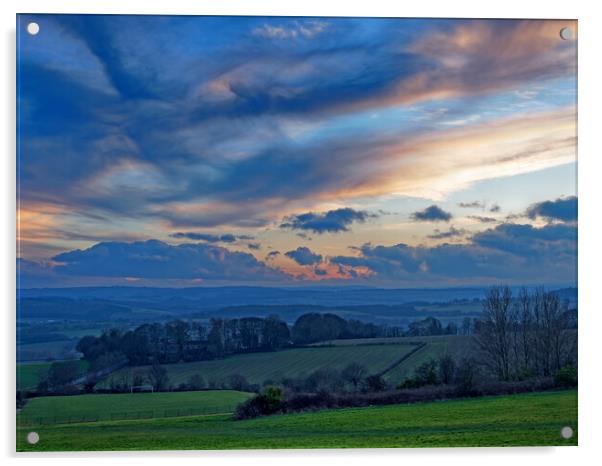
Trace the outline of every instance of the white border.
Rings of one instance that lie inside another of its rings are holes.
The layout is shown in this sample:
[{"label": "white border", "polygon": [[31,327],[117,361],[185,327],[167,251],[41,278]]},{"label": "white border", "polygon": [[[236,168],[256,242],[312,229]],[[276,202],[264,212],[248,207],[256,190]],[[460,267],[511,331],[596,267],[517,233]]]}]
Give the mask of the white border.
[{"label": "white border", "polygon": [[[410,463],[415,464],[480,465],[486,460],[488,466],[545,462],[550,465],[589,464],[599,460],[600,428],[601,355],[602,301],[598,292],[600,275],[600,185],[602,151],[600,143],[601,108],[600,89],[602,78],[599,60],[602,24],[593,2],[576,0],[535,2],[512,0],[492,2],[462,0],[444,1],[397,2],[382,0],[359,1],[349,0],[307,0],[292,2],[257,0],[194,1],[190,0],[146,0],[137,2],[125,0],[52,1],[30,0],[16,1],[4,0],[0,4],[4,55],[0,74],[3,108],[1,114],[2,168],[1,197],[2,239],[0,243],[3,333],[2,349],[3,355],[2,399],[4,418],[2,424],[2,452],[11,465],[18,455],[25,465],[41,459],[46,464],[72,464],[103,465],[111,458],[125,458],[133,464],[162,464],[172,456],[181,464],[269,465],[286,462],[287,466],[305,465],[308,461],[353,466],[376,460],[381,465]],[[347,450],[205,452],[95,453],[16,455],[14,451],[15,333],[15,100],[15,16],[17,12],[26,13],[210,14],[247,15],[330,16],[475,17],[506,18],[577,18],[579,22],[579,232],[580,373],[579,447],[573,448]]]}]

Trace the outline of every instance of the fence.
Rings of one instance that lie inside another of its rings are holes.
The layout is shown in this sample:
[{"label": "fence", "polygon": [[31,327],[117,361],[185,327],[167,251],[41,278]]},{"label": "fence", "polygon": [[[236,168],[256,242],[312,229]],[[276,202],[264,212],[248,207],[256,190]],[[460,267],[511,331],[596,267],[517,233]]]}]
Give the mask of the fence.
[{"label": "fence", "polygon": [[218,408],[191,408],[155,410],[114,412],[90,415],[72,416],[53,416],[39,417],[33,416],[24,418],[20,415],[17,422],[19,426],[31,426],[61,424],[90,423],[104,421],[127,420],[180,417],[189,416],[196,416],[218,414],[230,414],[234,411],[237,405],[231,405]]}]

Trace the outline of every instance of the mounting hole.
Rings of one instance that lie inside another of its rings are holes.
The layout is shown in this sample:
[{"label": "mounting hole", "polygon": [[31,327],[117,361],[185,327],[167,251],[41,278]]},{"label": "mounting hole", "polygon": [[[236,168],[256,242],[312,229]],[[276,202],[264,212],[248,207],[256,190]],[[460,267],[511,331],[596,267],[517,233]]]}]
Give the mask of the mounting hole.
[{"label": "mounting hole", "polygon": [[29,444],[34,445],[38,443],[39,441],[39,435],[37,432],[33,431],[27,434],[26,439]]},{"label": "mounting hole", "polygon": [[569,40],[573,38],[573,33],[571,28],[569,27],[565,27],[560,30],[560,35],[561,39],[565,40]]},{"label": "mounting hole", "polygon": [[26,28],[27,32],[31,35],[37,35],[39,32],[40,28],[38,23],[34,22],[29,22],[31,23],[28,23]]},{"label": "mounting hole", "polygon": [[568,426],[566,426],[561,429],[560,434],[563,439],[568,439],[572,438],[574,433],[572,428]]}]

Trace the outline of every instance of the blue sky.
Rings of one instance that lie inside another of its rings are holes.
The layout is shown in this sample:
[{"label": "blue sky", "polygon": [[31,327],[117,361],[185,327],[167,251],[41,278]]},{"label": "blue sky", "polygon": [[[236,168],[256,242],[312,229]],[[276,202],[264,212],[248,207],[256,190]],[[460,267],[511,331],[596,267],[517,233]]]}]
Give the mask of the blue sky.
[{"label": "blue sky", "polygon": [[[379,286],[448,286],[499,283],[576,284],[576,40],[562,41],[557,32],[571,21],[139,16],[20,15],[18,28],[19,268],[21,286],[141,285],[310,284],[361,284]],[[32,37],[23,31],[32,19],[40,24],[40,33]]]}]

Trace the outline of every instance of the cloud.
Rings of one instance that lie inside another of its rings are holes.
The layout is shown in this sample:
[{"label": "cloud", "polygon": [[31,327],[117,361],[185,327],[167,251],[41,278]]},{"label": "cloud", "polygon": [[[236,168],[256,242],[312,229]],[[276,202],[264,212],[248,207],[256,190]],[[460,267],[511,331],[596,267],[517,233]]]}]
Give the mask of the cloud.
[{"label": "cloud", "polygon": [[309,21],[302,21],[293,23],[292,26],[281,26],[266,24],[256,28],[252,32],[253,35],[274,39],[289,39],[304,38],[309,39],[321,33],[326,29],[327,25],[324,21],[311,20]]},{"label": "cloud", "polygon": [[428,221],[426,222],[435,221],[433,222],[442,221],[447,222],[451,220],[452,214],[443,210],[439,207],[435,205],[431,205],[423,210],[415,212],[409,217],[415,221]]},{"label": "cloud", "polygon": [[173,245],[155,240],[128,242],[103,242],[83,250],[74,250],[57,255],[52,260],[59,264],[53,267],[57,274],[86,277],[86,276],[107,277],[129,277],[151,279],[197,279],[209,281],[216,280],[242,280],[246,281],[269,280],[277,281],[283,278],[282,274],[260,262],[251,254],[231,251],[222,247],[202,243]]},{"label": "cloud", "polygon": [[445,231],[441,231],[436,229],[434,233],[428,236],[428,238],[435,239],[446,239],[463,236],[467,234],[467,231],[464,229],[457,229],[452,225],[449,230]]},{"label": "cloud", "polygon": [[341,208],[321,213],[316,213],[310,212],[287,217],[280,227],[296,230],[308,230],[318,234],[329,232],[332,233],[345,232],[349,231],[349,226],[353,223],[364,223],[367,219],[379,217],[378,215],[364,211],[361,211],[350,208]]},{"label": "cloud", "polygon": [[322,257],[320,254],[314,253],[307,247],[299,247],[295,250],[289,251],[284,254],[296,262],[300,265],[313,265],[322,262]]},{"label": "cloud", "polygon": [[[311,212],[330,202],[345,203],[380,195],[423,197],[435,201],[481,180],[530,172],[575,161],[574,101],[561,96],[574,88],[576,41],[558,41],[559,21],[411,20],[401,29],[397,20],[336,18],[322,25],[320,20],[292,18],[154,17],[52,15],[42,18],[53,47],[41,48],[27,35],[20,44],[19,190],[21,207],[43,216],[49,207],[61,210],[51,227],[22,222],[19,234],[26,258],[43,250],[70,249],[88,244],[79,240],[69,243],[54,233],[79,225],[78,236],[92,238],[102,224],[117,241],[133,239],[129,235],[162,227],[161,238],[176,230],[217,227],[260,228],[295,212]],[[515,93],[537,84],[546,104],[515,108]],[[483,116],[469,125],[451,127],[442,123],[469,118],[480,107]],[[338,223],[332,232],[349,230],[350,224]],[[105,222],[90,223],[87,215],[105,217]],[[386,117],[368,121],[366,112]],[[62,170],[55,170],[59,153]],[[115,232],[117,224],[127,232]]]},{"label": "cloud", "polygon": [[249,235],[244,235],[224,234],[218,235],[206,233],[190,232],[176,232],[170,235],[170,237],[178,239],[188,239],[198,241],[204,241],[210,243],[234,243],[240,241],[253,240],[255,236]]},{"label": "cloud", "polygon": [[330,258],[331,263],[353,268],[364,267],[373,272],[371,279],[377,283],[414,284],[448,285],[453,284],[488,284],[501,281],[520,284],[529,283],[576,283],[577,230],[574,225],[549,225],[539,228],[528,225],[503,224],[475,235],[465,244],[444,244],[432,247],[419,246],[414,247],[403,244],[389,246],[366,244],[360,248],[360,254],[356,256],[338,256]]},{"label": "cloud", "polygon": [[576,195],[564,198],[560,198],[550,202],[550,200],[534,204],[529,207],[526,212],[526,216],[531,219],[535,219],[539,217],[543,218],[549,221],[556,220],[567,222],[577,221],[577,211],[578,203]]},{"label": "cloud", "polygon": [[485,207],[483,203],[479,201],[475,201],[471,202],[462,202],[458,203],[458,206],[462,208],[479,208],[481,209]]},{"label": "cloud", "polygon": [[252,250],[260,250],[261,248],[261,244],[257,242],[247,243],[247,247]]},{"label": "cloud", "polygon": [[272,260],[274,259],[281,254],[279,251],[270,251],[266,256],[265,260]]},{"label": "cloud", "polygon": [[575,227],[561,224],[549,225],[542,228],[536,228],[530,225],[506,223],[476,234],[472,238],[472,242],[476,245],[523,257],[544,257],[553,261],[554,254],[558,254],[558,260],[561,261],[561,257],[576,255],[577,231]]},{"label": "cloud", "polygon": [[501,207],[497,204],[494,204],[490,207],[489,212],[496,213],[501,211]]},{"label": "cloud", "polygon": [[476,216],[472,215],[474,216],[468,216],[467,218],[483,223],[494,223],[498,221],[496,218],[484,216]]},{"label": "cloud", "polygon": [[178,239],[188,239],[213,243],[219,242],[232,243],[236,241],[236,237],[231,234],[218,235],[202,233],[190,232],[177,232],[170,235],[172,237]]}]

